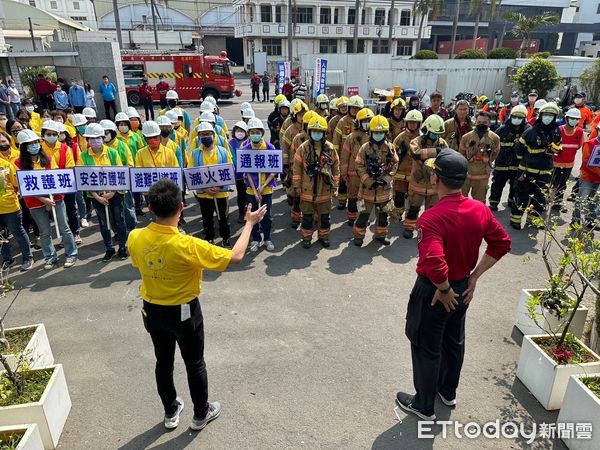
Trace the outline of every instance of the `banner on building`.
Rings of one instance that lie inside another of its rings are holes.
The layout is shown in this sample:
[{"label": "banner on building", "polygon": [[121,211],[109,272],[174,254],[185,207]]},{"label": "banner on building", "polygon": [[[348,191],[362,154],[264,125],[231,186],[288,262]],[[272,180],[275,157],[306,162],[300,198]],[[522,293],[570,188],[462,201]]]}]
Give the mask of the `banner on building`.
[{"label": "banner on building", "polygon": [[125,191],[130,190],[131,186],[130,181],[129,167],[125,166],[78,166],[74,168],[77,191]]},{"label": "banner on building", "polygon": [[171,179],[173,181],[183,190],[183,177],[181,168],[177,167],[140,167],[138,168],[130,168],[131,184],[131,191],[144,193],[149,191],[149,188],[160,179],[165,178]]},{"label": "banner on building", "polygon": [[187,187],[192,190],[198,190],[235,184],[235,174],[233,164],[229,163],[230,164],[222,164],[194,167],[184,169],[184,173]]},{"label": "banner on building", "polygon": [[283,173],[283,154],[282,150],[238,150],[237,152],[236,171],[242,173]]},{"label": "banner on building", "polygon": [[326,83],[327,59],[323,58],[316,58],[315,65],[313,80],[313,98],[316,98],[320,94],[325,93]]},{"label": "banner on building", "polygon": [[45,196],[49,195],[73,193],[77,191],[73,169],[54,169],[50,170],[21,170],[17,171],[17,177],[20,193],[23,197],[28,196]]}]

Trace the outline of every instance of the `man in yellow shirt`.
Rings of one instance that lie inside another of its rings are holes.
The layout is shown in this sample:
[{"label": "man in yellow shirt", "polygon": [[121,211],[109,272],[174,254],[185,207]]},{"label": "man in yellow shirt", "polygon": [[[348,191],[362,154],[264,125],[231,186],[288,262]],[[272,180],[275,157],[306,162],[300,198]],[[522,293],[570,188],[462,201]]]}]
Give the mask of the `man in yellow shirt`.
[{"label": "man in yellow shirt", "polygon": [[178,427],[180,414],[184,407],[184,402],[177,394],[173,379],[175,345],[178,344],[186,366],[190,394],[194,405],[194,414],[190,426],[191,430],[200,430],[219,416],[221,409],[220,402],[208,403],[208,388],[207,373],[204,358],[204,331],[202,311],[198,297],[201,290],[202,274],[204,269],[219,271],[225,271],[230,263],[240,263],[247,247],[253,225],[259,222],[267,211],[265,205],[252,213],[249,206],[246,211],[246,223],[238,240],[232,250],[217,247],[197,238],[178,233],[177,224],[183,208],[180,188],[171,180],[161,179],[150,188],[148,196],[150,210],[156,215],[156,221],[143,228],[132,231],[128,240],[133,266],[138,268],[142,278],[140,293],[143,300],[142,314],[145,327],[153,343],[156,360],[155,374],[158,391],[165,411],[164,425],[168,430]]},{"label": "man in yellow shirt", "polygon": [[180,167],[175,153],[170,149],[161,144],[160,127],[155,121],[145,121],[142,130],[148,145],[137,152],[135,163],[136,167]]}]

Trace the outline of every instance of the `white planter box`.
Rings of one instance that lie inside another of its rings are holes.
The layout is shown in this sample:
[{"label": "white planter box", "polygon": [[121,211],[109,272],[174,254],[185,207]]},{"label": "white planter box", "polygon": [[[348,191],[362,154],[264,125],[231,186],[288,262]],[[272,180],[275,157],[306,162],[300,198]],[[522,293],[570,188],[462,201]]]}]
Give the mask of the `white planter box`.
[{"label": "white planter box", "polygon": [[[11,328],[5,329],[5,333],[11,331],[29,328],[34,328],[36,329],[31,339],[25,348],[24,351],[30,361],[29,366],[33,369],[50,366],[54,364],[54,357],[49,342],[44,324],[36,324],[28,326]],[[5,354],[6,357],[13,371],[17,365],[18,355],[12,354]]]},{"label": "white planter box", "polygon": [[517,368],[517,377],[547,410],[555,410],[561,407],[570,375],[580,374],[585,375],[600,372],[600,358],[586,346],[580,342],[582,346],[596,357],[599,361],[577,364],[557,365],[538,345],[533,342],[532,338],[548,337],[545,335],[535,335],[533,336],[524,336]]},{"label": "white planter box", "polygon": [[[539,291],[543,291],[546,289],[523,289],[517,306],[516,321],[517,328],[525,335],[536,335],[541,333],[556,334],[561,332],[564,324],[568,318],[568,315],[564,318],[560,320],[554,315],[544,311],[544,318],[541,319],[539,325],[530,317],[527,304],[533,293]],[[584,305],[579,306],[571,324],[570,332],[578,338],[582,337],[587,316],[588,310]],[[536,307],[536,316],[542,316],[542,309],[538,304]]]},{"label": "white planter box", "polygon": [[58,444],[59,439],[71,408],[71,402],[62,365],[58,364],[47,368],[54,368],[53,373],[43,394],[38,402],[12,406],[0,407],[0,425],[16,425],[26,423],[34,423],[38,425],[44,448],[47,449],[54,449]]},{"label": "white planter box", "polygon": [[581,382],[580,377],[600,377],[600,373],[584,375],[572,375],[569,380],[565,396],[557,421],[559,423],[587,423],[591,424],[591,439],[576,439],[576,433],[572,439],[561,438],[570,450],[595,450],[600,448],[600,414],[600,399]]},{"label": "white planter box", "polygon": [[4,426],[0,427],[0,435],[6,435],[8,436],[15,432],[25,432],[16,448],[16,450],[40,450],[44,448],[43,445],[38,426],[35,424],[26,424],[28,425],[16,426]]}]

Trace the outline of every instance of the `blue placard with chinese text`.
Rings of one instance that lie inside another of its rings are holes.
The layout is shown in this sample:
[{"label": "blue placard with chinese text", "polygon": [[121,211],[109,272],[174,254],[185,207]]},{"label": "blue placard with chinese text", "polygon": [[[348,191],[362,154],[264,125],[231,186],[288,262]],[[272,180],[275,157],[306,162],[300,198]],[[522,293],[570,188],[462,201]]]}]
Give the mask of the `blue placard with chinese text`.
[{"label": "blue placard with chinese text", "polygon": [[53,169],[49,170],[21,170],[17,171],[17,177],[21,196],[44,196],[49,195],[73,193],[77,191],[73,169]]},{"label": "blue placard with chinese text", "polygon": [[235,182],[235,176],[233,164],[229,163],[230,164],[222,164],[194,167],[184,169],[184,173],[187,187],[192,190],[200,190],[213,187],[218,187],[230,185]]},{"label": "blue placard with chinese text", "polygon": [[74,171],[78,191],[126,191],[130,190],[130,183],[129,168],[126,166],[76,166]]},{"label": "blue placard with chinese text", "polygon": [[237,151],[236,171],[242,173],[283,173],[283,154],[282,150],[245,150],[241,149]]},{"label": "blue placard with chinese text", "polygon": [[164,178],[168,178],[175,182],[183,191],[183,177],[181,168],[177,167],[159,167],[155,168],[151,167],[141,167],[137,168],[130,168],[131,186],[131,191],[145,193],[149,191],[150,187],[160,179]]},{"label": "blue placard with chinese text", "polygon": [[587,163],[588,166],[593,167],[600,167],[600,145],[596,145],[592,150],[590,157]]}]

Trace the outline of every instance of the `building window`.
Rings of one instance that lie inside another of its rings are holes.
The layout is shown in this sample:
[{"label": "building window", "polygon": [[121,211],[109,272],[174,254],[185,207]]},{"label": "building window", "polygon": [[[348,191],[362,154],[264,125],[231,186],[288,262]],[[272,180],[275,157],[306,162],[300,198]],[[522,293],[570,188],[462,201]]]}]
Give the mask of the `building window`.
[{"label": "building window", "polygon": [[79,22],[87,21],[88,20],[87,17],[83,16],[71,16],[70,19]]},{"label": "building window", "polygon": [[[354,53],[353,43],[353,39],[349,39],[347,40],[346,41],[346,52],[349,53]],[[365,40],[363,39],[359,39],[358,42],[358,53],[365,53]]]},{"label": "building window", "polygon": [[263,51],[267,53],[268,56],[282,56],[282,39],[270,38],[262,39],[262,47]]},{"label": "building window", "polygon": [[364,8],[362,11],[361,20],[361,24],[364,25],[366,24],[366,11]]},{"label": "building window", "polygon": [[600,4],[598,4],[597,10],[597,14],[600,14]]},{"label": "building window", "polygon": [[[385,11],[380,9],[379,9],[375,11],[374,25],[385,25]],[[364,22],[364,17],[363,19],[363,24]]]},{"label": "building window", "polygon": [[389,48],[388,41],[387,39],[375,39],[377,40],[373,40],[373,49],[372,53],[375,54],[385,54],[389,52]]},{"label": "building window", "polygon": [[339,8],[335,8],[334,11],[334,24],[339,24]]},{"label": "building window", "polygon": [[269,3],[269,5],[260,5],[261,22],[271,23],[272,21],[272,7]]},{"label": "building window", "polygon": [[397,41],[397,56],[412,56],[412,41],[404,40],[401,40]]},{"label": "building window", "polygon": [[305,24],[309,24],[313,23],[313,7],[297,7],[295,11],[294,18],[294,23],[300,24],[304,23]]},{"label": "building window", "polygon": [[321,39],[320,42],[320,48],[319,52],[322,53],[337,53],[337,40],[333,39]]},{"label": "building window", "polygon": [[73,2],[73,9],[78,10],[80,10],[80,4],[77,0],[76,2]]},{"label": "building window", "polygon": [[327,7],[321,7],[320,10],[320,18],[319,23],[322,24],[331,24],[331,8]]},{"label": "building window", "polygon": [[254,20],[254,11],[253,6],[250,6],[249,9],[250,22],[253,22]]},{"label": "building window", "polygon": [[282,21],[282,7],[280,6],[275,6],[275,22],[277,23],[281,23]]},{"label": "building window", "polygon": [[352,25],[356,24],[355,23],[356,14],[355,9],[351,8],[348,11],[348,19],[347,24]]},{"label": "building window", "polygon": [[53,9],[58,9],[57,6],[57,2],[55,1],[50,1],[50,8]]},{"label": "building window", "polygon": [[400,16],[400,25],[403,26],[410,26],[411,24],[411,11],[409,10],[402,10]]},{"label": "building window", "polygon": [[36,3],[35,0],[29,0],[29,5],[35,7],[36,7]]}]

